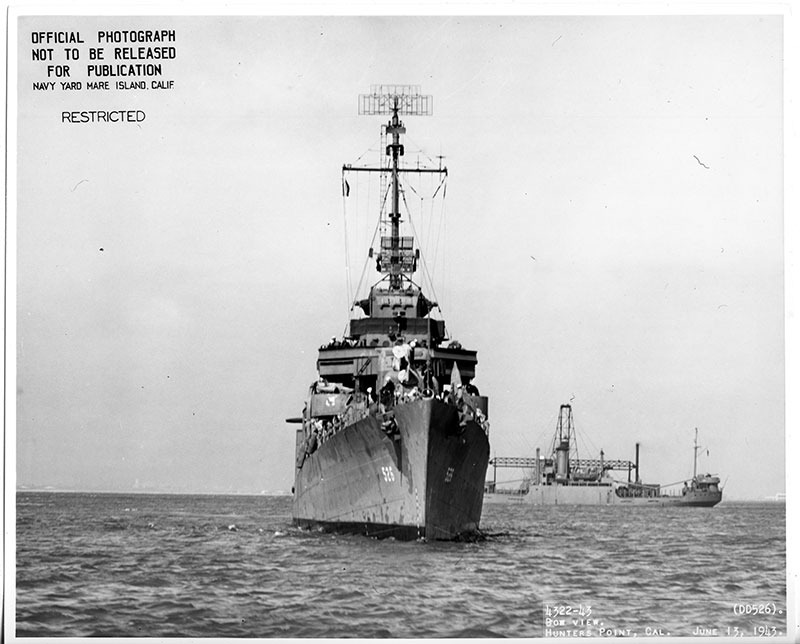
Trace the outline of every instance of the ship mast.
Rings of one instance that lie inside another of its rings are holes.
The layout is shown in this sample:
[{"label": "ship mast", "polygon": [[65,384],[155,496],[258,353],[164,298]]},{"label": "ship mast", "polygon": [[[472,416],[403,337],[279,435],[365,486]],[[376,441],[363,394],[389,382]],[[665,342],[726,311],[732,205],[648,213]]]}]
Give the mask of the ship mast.
[{"label": "ship mast", "polygon": [[[399,159],[404,153],[404,147],[400,142],[400,134],[405,132],[405,128],[399,118],[398,113],[400,108],[399,98],[396,94],[392,99],[392,118],[385,132],[392,135],[392,142],[387,148],[387,155],[391,155],[392,162],[391,166],[392,176],[392,210],[389,214],[391,222],[391,244],[392,256],[396,257],[398,253],[400,216],[399,207],[399,183],[398,179]],[[390,274],[390,288],[395,290],[400,288],[400,274]]]},{"label": "ship mast", "polygon": [[694,451],[693,475],[693,478],[696,479],[697,473],[696,475],[697,469],[697,452],[699,448],[697,443],[698,429],[699,428],[695,428]]},{"label": "ship mast", "polygon": [[553,453],[555,454],[556,466],[556,480],[560,482],[566,482],[570,476],[570,465],[569,456],[571,451],[575,451],[577,463],[577,443],[576,439],[573,447],[572,440],[574,437],[574,432],[572,412],[572,408],[570,404],[562,404],[559,411],[556,436],[554,436],[554,446]]},{"label": "ship mast", "polygon": [[392,115],[384,130],[386,135],[391,135],[390,143],[386,144],[385,153],[390,159],[389,167],[359,167],[345,165],[342,171],[379,172],[390,175],[392,184],[391,209],[388,215],[390,227],[390,236],[382,237],[377,262],[378,271],[389,275],[389,291],[397,291],[402,289],[403,276],[410,276],[416,269],[419,252],[414,250],[412,238],[400,236],[400,174],[408,172],[447,174],[447,168],[401,168],[400,159],[404,154],[404,146],[401,141],[401,135],[407,131],[399,115],[432,115],[432,95],[421,95],[419,85],[373,85],[369,94],[359,95],[359,115]]}]

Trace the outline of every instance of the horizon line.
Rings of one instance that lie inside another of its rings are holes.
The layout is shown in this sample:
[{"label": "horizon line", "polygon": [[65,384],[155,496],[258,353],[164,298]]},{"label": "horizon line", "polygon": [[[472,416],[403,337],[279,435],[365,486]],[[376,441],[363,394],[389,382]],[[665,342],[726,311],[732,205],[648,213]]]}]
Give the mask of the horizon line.
[{"label": "horizon line", "polygon": [[[259,492],[243,491],[179,491],[158,489],[138,490],[108,490],[86,489],[73,489],[49,487],[38,487],[16,486],[15,492],[58,493],[103,494],[152,494],[175,495],[185,495],[190,496],[194,495],[209,496],[215,495],[224,496],[292,496],[292,493],[284,490],[263,490]],[[781,492],[776,494],[757,498],[753,497],[724,498],[720,503],[731,502],[770,503],[786,503],[786,492]]]}]

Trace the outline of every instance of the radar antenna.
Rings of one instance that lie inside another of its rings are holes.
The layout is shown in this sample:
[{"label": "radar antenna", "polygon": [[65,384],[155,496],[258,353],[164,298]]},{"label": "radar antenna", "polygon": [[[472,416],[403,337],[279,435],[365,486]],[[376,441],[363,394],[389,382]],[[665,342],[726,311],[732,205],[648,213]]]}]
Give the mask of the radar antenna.
[{"label": "radar antenna", "polygon": [[406,115],[423,115],[428,116],[432,115],[433,99],[431,95],[421,95],[419,85],[372,85],[369,94],[359,94],[359,115],[383,115],[400,113]]}]

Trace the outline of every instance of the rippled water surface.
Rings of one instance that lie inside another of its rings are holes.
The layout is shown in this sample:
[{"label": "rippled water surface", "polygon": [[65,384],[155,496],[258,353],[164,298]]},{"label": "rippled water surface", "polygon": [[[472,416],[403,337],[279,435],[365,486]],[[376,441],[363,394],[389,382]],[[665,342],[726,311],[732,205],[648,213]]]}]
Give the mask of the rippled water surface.
[{"label": "rippled water surface", "polygon": [[290,497],[18,493],[17,498],[17,561],[16,632],[18,636],[351,637],[535,637],[579,634],[689,636],[695,634],[786,634],[785,505],[724,503],[716,508],[536,507],[485,505],[481,526],[490,537],[478,543],[403,542],[302,531],[292,526]]}]

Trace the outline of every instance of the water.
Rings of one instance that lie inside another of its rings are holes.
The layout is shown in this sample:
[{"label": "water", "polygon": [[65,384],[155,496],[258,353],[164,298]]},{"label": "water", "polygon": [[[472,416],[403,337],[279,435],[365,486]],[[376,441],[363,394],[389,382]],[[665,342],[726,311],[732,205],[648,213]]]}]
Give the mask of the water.
[{"label": "water", "polygon": [[492,536],[479,543],[403,542],[299,530],[291,525],[291,501],[288,497],[17,493],[17,636],[216,637],[531,637],[575,635],[588,630],[592,635],[687,636],[697,633],[723,635],[786,634],[786,564],[784,504],[723,504],[714,508],[534,507],[486,505],[480,527]]}]

